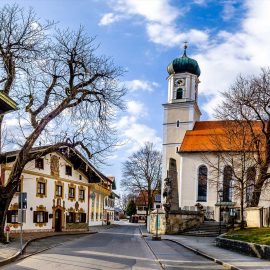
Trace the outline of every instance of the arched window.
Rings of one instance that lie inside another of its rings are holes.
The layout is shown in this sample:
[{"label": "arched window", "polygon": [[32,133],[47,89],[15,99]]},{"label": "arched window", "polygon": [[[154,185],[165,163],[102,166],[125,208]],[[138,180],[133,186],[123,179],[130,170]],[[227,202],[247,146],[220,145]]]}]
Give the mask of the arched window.
[{"label": "arched window", "polygon": [[183,89],[182,88],[178,88],[176,91],[176,99],[182,99],[183,97]]},{"label": "arched window", "polygon": [[254,191],[254,187],[256,175],[256,171],[255,167],[250,167],[247,169],[246,186],[246,203],[249,205],[251,201],[253,192]]},{"label": "arched window", "polygon": [[231,202],[232,200],[232,186],[233,182],[232,181],[233,172],[231,166],[225,166],[223,176],[223,201],[226,202]]},{"label": "arched window", "polygon": [[205,165],[201,165],[198,170],[198,196],[197,201],[202,202],[206,202],[207,198],[207,167]]}]

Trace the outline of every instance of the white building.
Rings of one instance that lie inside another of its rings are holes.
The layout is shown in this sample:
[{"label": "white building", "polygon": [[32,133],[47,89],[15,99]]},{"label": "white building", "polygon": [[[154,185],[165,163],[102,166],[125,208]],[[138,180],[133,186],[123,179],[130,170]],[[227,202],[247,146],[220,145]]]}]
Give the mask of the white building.
[{"label": "white building", "polygon": [[[78,151],[63,147],[59,151],[46,155],[42,155],[43,148],[39,147],[34,150],[40,152],[40,158],[29,162],[25,167],[22,174],[20,185],[17,192],[11,202],[7,216],[7,222],[13,231],[21,229],[18,222],[19,198],[20,191],[27,193],[27,205],[23,203],[26,221],[23,225],[23,230],[28,231],[57,231],[80,230],[87,230],[89,226],[106,224],[107,218],[104,207],[105,200],[112,194],[112,180],[105,176],[91,165]],[[5,185],[18,151],[4,153],[1,158],[1,182]],[[110,216],[110,221],[115,218]]]},{"label": "white building", "polygon": [[[219,163],[221,173],[217,176],[218,185],[211,185],[208,180],[210,171],[208,166],[205,161],[205,155],[210,161],[219,162],[214,152],[221,150],[213,147],[210,142],[211,135],[224,127],[224,121],[200,121],[201,112],[198,106],[198,90],[200,71],[197,61],[188,57],[186,53],[186,46],[182,57],[174,59],[167,69],[169,74],[168,79],[168,96],[167,103],[163,104],[164,109],[163,156],[163,180],[166,178],[169,167],[169,162],[170,158],[175,159],[177,168],[178,198],[180,208],[190,210],[195,210],[198,203],[204,207],[209,218],[213,218],[219,221],[219,211],[230,211],[230,209],[236,209],[239,213],[239,201],[234,198],[234,192],[231,186],[233,179],[232,174],[230,177],[230,168],[221,162]],[[263,192],[261,196],[260,206],[270,207],[270,198],[267,192]],[[218,193],[218,188],[222,188],[223,194],[222,202],[219,202]],[[246,192],[253,192],[251,188]],[[248,199],[248,193],[244,194]],[[164,189],[164,182],[162,185]]]}]

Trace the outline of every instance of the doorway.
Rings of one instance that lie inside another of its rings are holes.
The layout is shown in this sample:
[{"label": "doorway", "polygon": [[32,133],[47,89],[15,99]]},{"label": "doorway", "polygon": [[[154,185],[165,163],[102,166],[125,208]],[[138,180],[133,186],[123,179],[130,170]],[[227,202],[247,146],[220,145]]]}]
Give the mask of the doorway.
[{"label": "doorway", "polygon": [[56,211],[55,209],[55,231],[57,232],[61,232],[62,230],[62,211],[61,209],[57,209]]}]

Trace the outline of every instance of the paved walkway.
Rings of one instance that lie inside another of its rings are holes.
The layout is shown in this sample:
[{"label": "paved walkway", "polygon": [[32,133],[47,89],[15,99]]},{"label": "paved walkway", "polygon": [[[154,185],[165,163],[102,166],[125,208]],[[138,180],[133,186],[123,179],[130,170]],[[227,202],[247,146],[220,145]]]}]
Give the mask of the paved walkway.
[{"label": "paved walkway", "polygon": [[[225,266],[229,267],[232,266],[231,270],[232,269],[255,270],[270,270],[270,261],[248,256],[235,252],[220,248],[215,245],[215,237],[197,237],[193,236],[173,235],[166,235],[161,237],[166,240],[171,240],[178,243],[191,248],[199,252],[204,254],[208,257],[214,258],[218,261],[221,261],[225,263]],[[144,226],[141,227],[143,234],[149,235]]]},{"label": "paved walkway", "polygon": [[[62,240],[57,240],[61,243],[69,240],[73,234],[88,234],[90,233],[102,231],[110,228],[115,226],[117,225],[112,225],[106,226],[108,225],[104,226],[95,226],[91,227],[90,231],[84,232],[63,232],[57,233],[53,232],[49,232],[27,233],[23,233],[23,246],[25,245],[27,241],[47,237],[57,237],[57,238],[61,237]],[[11,234],[12,241],[8,244],[6,244],[0,243],[0,266],[3,261],[4,261],[14,256],[20,252],[20,234],[16,233],[17,234]],[[70,237],[63,237],[61,236],[66,236],[66,235]]]}]

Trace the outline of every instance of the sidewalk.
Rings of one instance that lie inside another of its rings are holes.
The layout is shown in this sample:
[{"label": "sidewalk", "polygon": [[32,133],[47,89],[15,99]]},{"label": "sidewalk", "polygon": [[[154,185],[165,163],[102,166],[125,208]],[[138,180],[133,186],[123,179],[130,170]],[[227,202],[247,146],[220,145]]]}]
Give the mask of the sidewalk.
[{"label": "sidewalk", "polygon": [[[49,232],[27,233],[23,233],[23,249],[25,249],[27,245],[33,241],[50,237],[56,237],[78,235],[86,235],[96,233],[113,227],[118,225],[108,225],[104,226],[96,226],[90,227],[90,231],[81,231],[61,232],[57,233],[53,232]],[[5,264],[15,260],[20,254],[20,235],[21,234],[17,233],[15,234],[11,234],[11,238],[13,238],[12,242],[8,244],[4,244],[0,243],[0,267]]]},{"label": "sidewalk", "polygon": [[[215,237],[200,237],[177,235],[163,235],[161,240],[169,240],[177,243],[197,253],[229,268],[234,270],[238,269],[242,270],[270,270],[270,261],[248,256],[235,252],[220,248],[215,246]],[[143,235],[149,235],[146,230],[146,228],[141,226],[141,228]]]}]

